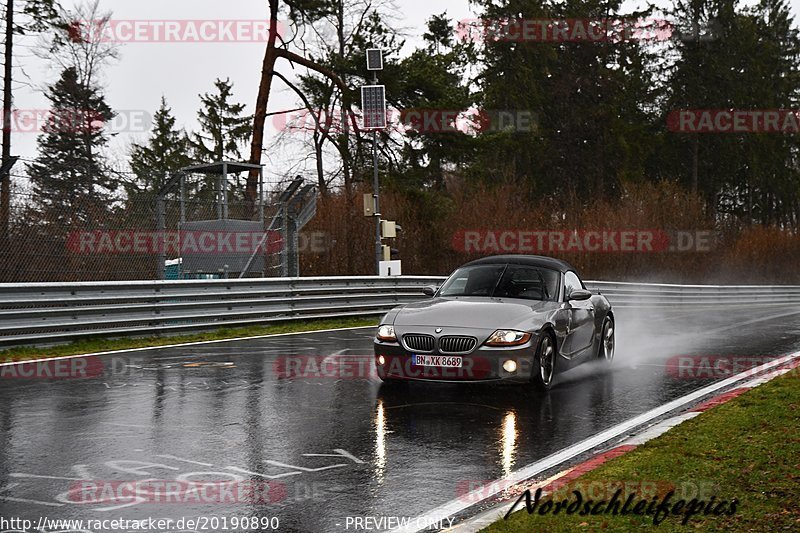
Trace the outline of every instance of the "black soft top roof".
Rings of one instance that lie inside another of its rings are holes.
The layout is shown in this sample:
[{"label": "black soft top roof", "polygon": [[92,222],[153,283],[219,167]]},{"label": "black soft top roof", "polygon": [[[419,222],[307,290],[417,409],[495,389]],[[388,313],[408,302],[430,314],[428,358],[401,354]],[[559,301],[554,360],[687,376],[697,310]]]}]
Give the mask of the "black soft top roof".
[{"label": "black soft top roof", "polygon": [[499,255],[482,258],[472,261],[462,266],[469,266],[487,264],[518,264],[546,268],[563,272],[571,271],[575,269],[567,262],[557,259],[549,257],[533,255]]}]

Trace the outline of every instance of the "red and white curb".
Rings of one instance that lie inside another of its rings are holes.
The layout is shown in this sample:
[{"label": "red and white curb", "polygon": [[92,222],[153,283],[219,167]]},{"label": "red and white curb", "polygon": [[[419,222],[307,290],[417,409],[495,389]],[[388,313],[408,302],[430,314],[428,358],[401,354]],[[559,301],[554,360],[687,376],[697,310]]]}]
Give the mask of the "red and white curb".
[{"label": "red and white curb", "polygon": [[[505,499],[488,510],[444,530],[449,533],[474,533],[503,518],[524,491],[542,488],[544,495],[613,459],[627,453],[642,444],[661,435],[683,422],[699,415],[704,411],[728,401],[753,388],[800,367],[800,352],[781,357],[705,387],[631,419],[514,472],[508,476],[478,488],[468,494],[445,504],[411,521],[411,525],[439,523],[478,504],[503,495]],[[610,449],[596,453],[589,459],[538,482],[530,480],[539,474],[557,467],[580,455],[587,453],[619,438],[625,439]],[[390,533],[416,533],[426,530],[410,526],[392,529]],[[690,409],[646,427],[647,422],[677,410]],[[716,395],[695,405],[697,401],[716,393]]]}]

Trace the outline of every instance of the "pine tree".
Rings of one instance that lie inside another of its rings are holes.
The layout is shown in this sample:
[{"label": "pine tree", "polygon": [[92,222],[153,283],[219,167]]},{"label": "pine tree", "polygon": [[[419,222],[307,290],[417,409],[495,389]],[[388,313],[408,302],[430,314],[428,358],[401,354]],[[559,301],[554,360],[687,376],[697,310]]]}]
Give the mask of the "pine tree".
[{"label": "pine tree", "polygon": [[[719,0],[684,0],[675,3],[673,16],[687,27],[685,38],[676,43],[678,58],[668,75],[663,114],[682,109],[726,109],[749,110],[795,109],[800,101],[800,39],[785,0],[764,0],[749,9]],[[795,135],[775,133],[695,133],[669,132],[653,166],[665,174],[681,179],[704,197],[711,210],[721,216],[733,215],[745,223],[762,223],[797,224],[800,181],[796,165],[800,144]],[[694,27],[706,28],[713,24],[717,30],[713,39],[692,38]]]},{"label": "pine tree", "polygon": [[233,95],[233,85],[229,79],[224,80],[218,79],[214,82],[218,93],[207,93],[200,96],[203,108],[198,112],[198,118],[202,131],[191,134],[189,144],[194,156],[198,161],[208,163],[224,160],[231,160],[238,161],[242,159],[242,148],[249,139],[252,132],[252,116],[241,116],[245,108],[244,104],[230,102]]},{"label": "pine tree", "polygon": [[423,34],[423,38],[430,48],[434,50],[437,54],[441,53],[442,49],[447,49],[453,47],[453,28],[451,20],[448,17],[446,11],[441,14],[432,16],[427,22],[427,32]]},{"label": "pine tree", "polygon": [[109,139],[104,127],[115,115],[98,88],[81,85],[76,69],[70,67],[63,71],[59,80],[49,88],[46,96],[51,103],[51,114],[43,127],[43,132],[37,140],[39,153],[35,161],[28,166],[28,172],[40,210],[45,220],[60,227],[87,227],[105,218],[109,210],[110,200],[118,183],[108,170],[102,150],[107,144]]},{"label": "pine tree", "polygon": [[160,106],[153,118],[154,123],[150,138],[146,144],[133,144],[131,148],[130,165],[135,177],[135,181],[126,185],[129,195],[142,192],[153,193],[158,191],[173,172],[192,163],[189,151],[189,143],[185,132],[175,127],[176,119],[172,114],[172,110],[167,104],[166,99],[162,97]]},{"label": "pine tree", "polygon": [[[444,14],[432,16],[427,22],[428,32],[424,34],[425,47],[418,49],[397,65],[396,83],[391,83],[389,96],[394,105],[408,113],[405,122],[409,129],[402,138],[402,165],[397,174],[389,177],[391,181],[405,187],[444,189],[446,173],[465,166],[471,162],[476,142],[474,138],[466,132],[471,113],[467,113],[477,97],[464,82],[471,47],[462,43],[455,43],[452,37],[456,25]],[[432,121],[436,123],[432,126],[423,123]]]},{"label": "pine tree", "polygon": [[[573,42],[495,40],[491,36],[483,41],[480,51],[483,70],[479,79],[483,96],[481,104],[484,109],[517,112],[534,112],[537,118],[533,131],[500,131],[480,136],[479,163],[473,169],[473,175],[530,184],[537,195],[564,194],[584,199],[600,197],[619,191],[620,182],[643,177],[642,154],[649,150],[648,119],[643,110],[651,105],[650,82],[651,58],[643,43],[634,39],[617,39],[613,37],[597,41]],[[589,19],[595,21],[622,18],[621,1],[577,0],[556,1],[510,0],[499,4],[486,0],[480,0],[475,3],[483,8],[480,18],[494,25],[503,20]],[[631,18],[641,17],[645,13],[632,13]]]}]

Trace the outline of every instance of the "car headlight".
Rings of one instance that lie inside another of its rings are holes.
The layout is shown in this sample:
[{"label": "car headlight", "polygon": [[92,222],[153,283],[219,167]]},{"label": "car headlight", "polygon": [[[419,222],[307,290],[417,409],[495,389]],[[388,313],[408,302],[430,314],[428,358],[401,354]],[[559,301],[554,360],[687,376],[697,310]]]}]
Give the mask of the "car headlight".
[{"label": "car headlight", "polygon": [[378,340],[386,342],[397,342],[393,326],[389,325],[381,325],[378,330],[376,337]]},{"label": "car headlight", "polygon": [[497,330],[491,335],[485,343],[488,346],[516,346],[524,344],[530,340],[532,335],[530,333],[513,330]]}]

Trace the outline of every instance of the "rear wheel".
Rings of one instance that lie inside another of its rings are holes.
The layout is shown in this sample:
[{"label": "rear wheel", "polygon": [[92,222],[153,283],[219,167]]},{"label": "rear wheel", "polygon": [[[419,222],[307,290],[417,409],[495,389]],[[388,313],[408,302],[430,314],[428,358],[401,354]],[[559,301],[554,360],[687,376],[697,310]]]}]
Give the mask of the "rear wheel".
[{"label": "rear wheel", "polygon": [[556,373],[556,361],[557,357],[555,342],[551,333],[544,333],[541,337],[536,353],[533,370],[532,381],[537,390],[546,391],[551,389]]},{"label": "rear wheel", "polygon": [[605,362],[606,364],[610,364],[613,360],[615,352],[615,329],[613,319],[607,316],[604,320],[601,332],[600,344],[598,352],[598,358]]}]

